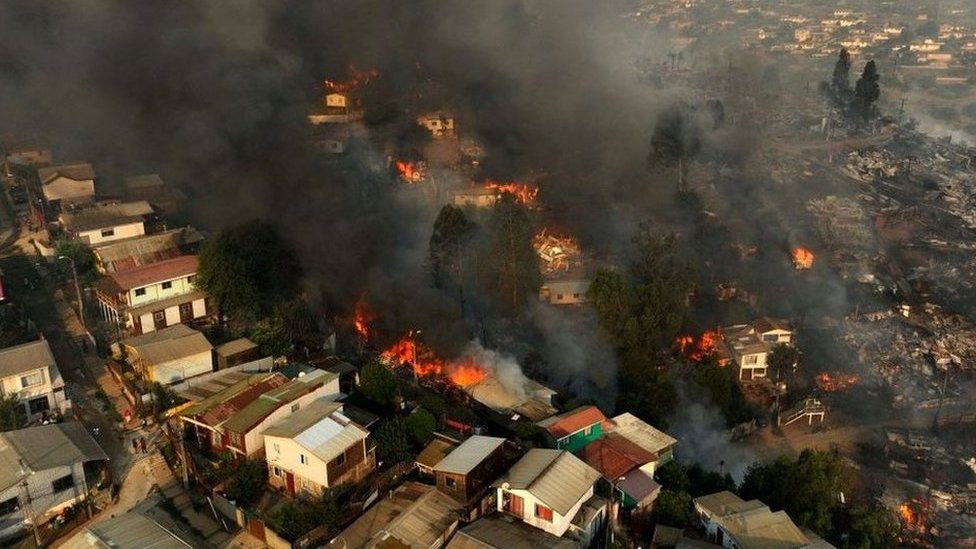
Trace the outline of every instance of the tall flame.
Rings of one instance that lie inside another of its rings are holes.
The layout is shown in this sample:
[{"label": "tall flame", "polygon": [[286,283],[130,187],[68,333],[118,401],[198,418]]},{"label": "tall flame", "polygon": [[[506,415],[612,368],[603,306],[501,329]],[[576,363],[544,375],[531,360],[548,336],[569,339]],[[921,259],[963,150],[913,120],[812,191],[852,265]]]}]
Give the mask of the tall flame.
[{"label": "tall flame", "polygon": [[416,183],[424,180],[425,178],[424,167],[421,162],[412,162],[401,160],[394,161],[394,165],[401,179],[409,184]]},{"label": "tall flame", "polygon": [[[717,350],[717,345],[720,337],[717,331],[706,331],[701,336],[696,345],[694,337],[689,335],[681,336],[676,339],[680,352],[695,362],[702,362],[716,354]],[[724,361],[720,361],[720,365],[724,365]]]},{"label": "tall flame", "polygon": [[375,69],[369,69],[361,71],[350,65],[348,68],[349,77],[347,80],[339,82],[325,79],[324,84],[325,89],[329,92],[339,93],[350,92],[369,82],[370,79],[378,77],[380,73]]},{"label": "tall flame", "polygon": [[792,250],[792,257],[795,269],[799,270],[803,270],[812,268],[814,261],[814,254],[806,248],[801,247],[797,247]]},{"label": "tall flame", "polygon": [[355,305],[353,324],[362,341],[368,341],[369,337],[369,332],[368,323],[372,320],[374,316],[367,308],[365,301],[365,295],[362,295]]},{"label": "tall flame", "polygon": [[506,182],[486,181],[484,184],[485,188],[493,190],[501,194],[510,194],[514,196],[519,203],[526,205],[533,204],[538,194],[539,190],[537,187],[522,183],[514,182]]},{"label": "tall flame", "polygon": [[394,366],[405,364],[410,365],[415,375],[419,377],[432,376],[444,376],[458,386],[465,387],[478,383],[487,376],[485,369],[470,359],[463,358],[453,361],[446,361],[438,357],[427,347],[416,341],[417,333],[411,332],[402,338],[380,354],[381,361],[389,365]]}]

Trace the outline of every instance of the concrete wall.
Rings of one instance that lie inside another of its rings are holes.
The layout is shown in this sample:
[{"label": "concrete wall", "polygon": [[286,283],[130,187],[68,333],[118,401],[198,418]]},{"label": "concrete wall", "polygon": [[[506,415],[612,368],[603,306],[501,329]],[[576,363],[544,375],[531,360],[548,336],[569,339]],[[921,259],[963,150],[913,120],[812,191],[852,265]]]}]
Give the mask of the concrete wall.
[{"label": "concrete wall", "polygon": [[146,366],[146,374],[149,379],[163,384],[167,384],[181,381],[187,378],[213,371],[213,359],[211,350],[207,350],[184,358],[160,364]]},{"label": "concrete wall", "polygon": [[[128,300],[130,307],[138,307],[153,302],[181,295],[184,295],[195,291],[194,285],[188,281],[187,275],[166,281],[161,281],[142,288],[133,288],[128,293]],[[167,282],[171,283],[169,288],[163,288],[163,285]],[[137,295],[137,290],[146,290],[142,295]]]},{"label": "concrete wall", "polygon": [[[91,230],[78,232],[78,239],[88,243],[90,245],[96,245],[106,242],[145,235],[144,223],[140,221],[111,227],[107,227]],[[103,236],[103,230],[110,230],[114,233],[107,236]]]}]

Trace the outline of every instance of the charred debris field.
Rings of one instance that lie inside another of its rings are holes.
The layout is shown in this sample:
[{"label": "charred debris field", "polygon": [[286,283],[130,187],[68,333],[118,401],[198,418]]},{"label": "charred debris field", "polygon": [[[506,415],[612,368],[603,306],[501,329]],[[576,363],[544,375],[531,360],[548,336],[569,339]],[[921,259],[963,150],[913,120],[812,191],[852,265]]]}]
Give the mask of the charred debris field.
[{"label": "charred debris field", "polygon": [[[132,486],[128,455],[157,452],[191,499],[212,509],[221,532],[306,547],[329,543],[375,544],[384,534],[407,546],[499,546],[493,536],[561,547],[680,546],[684,542],[769,547],[967,547],[976,542],[976,52],[973,6],[957,0],[853,7],[844,2],[604,2],[530,0],[370,2],[244,2],[238,14],[217,6],[56,5],[0,7],[0,146],[3,152],[2,252],[12,274],[2,273],[0,332],[6,348],[45,336],[57,361],[74,363],[62,419],[76,417],[116,464],[107,486]],[[0,415],[4,431],[32,429],[53,420],[34,395]],[[19,535],[37,537],[65,506],[24,510],[13,497]],[[174,525],[192,524],[189,546],[219,546],[172,493],[162,492]],[[63,321],[37,323],[42,306],[57,308]],[[123,449],[98,438],[100,428],[116,430]],[[423,535],[402,524],[427,520]]]}]

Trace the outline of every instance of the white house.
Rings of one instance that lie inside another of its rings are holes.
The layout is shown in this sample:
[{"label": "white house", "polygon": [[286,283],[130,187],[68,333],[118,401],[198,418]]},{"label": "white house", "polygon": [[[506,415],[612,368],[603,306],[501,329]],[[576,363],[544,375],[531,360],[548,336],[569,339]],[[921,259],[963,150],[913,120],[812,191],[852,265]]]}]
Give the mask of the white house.
[{"label": "white house", "polygon": [[[36,524],[44,524],[63,508],[84,500],[97,481],[100,469],[107,466],[108,457],[86,430],[84,425],[78,422],[67,422],[32,427],[0,433],[0,540],[5,540],[22,533],[25,527],[25,520],[32,520]],[[26,501],[30,502],[29,508],[23,505]]]},{"label": "white house", "polygon": [[320,399],[291,415],[264,431],[265,452],[269,474],[269,484],[292,495],[299,493],[315,495],[330,487],[345,483],[357,482],[376,468],[375,451],[367,445],[368,431],[342,414],[342,404]]},{"label": "white house", "polygon": [[184,325],[178,324],[167,328],[123,340],[118,344],[124,349],[127,362],[148,381],[166,384],[178,382],[197,375],[212,372],[214,368],[212,351],[213,347],[202,333]]},{"label": "white house", "polygon": [[38,340],[0,350],[0,389],[3,395],[16,395],[24,405],[30,419],[36,419],[49,410],[67,411],[71,404],[64,391],[64,382],[47,340]]},{"label": "white house", "polygon": [[63,204],[74,204],[90,202],[94,195],[94,185],[95,173],[91,163],[75,163],[77,164],[56,165],[37,169],[38,178],[44,200],[49,203],[56,202]]},{"label": "white house", "polygon": [[725,348],[720,350],[720,354],[726,355],[734,361],[739,371],[739,380],[748,381],[767,377],[768,373],[767,359],[769,354],[775,346],[781,343],[791,345],[793,336],[792,326],[785,320],[763,317],[750,324],[742,324],[721,328],[720,335]]},{"label": "white house", "polygon": [[431,136],[436,139],[448,137],[453,137],[455,134],[455,119],[452,113],[439,111],[419,115],[416,119],[417,124],[422,126],[430,132]]},{"label": "white house", "polygon": [[[576,537],[588,539],[593,535],[589,528],[585,530],[574,524],[574,519],[588,501],[594,497],[594,487],[601,474],[567,451],[550,449],[532,449],[495,482],[497,510],[511,515],[530,525],[557,536],[563,536],[568,532]],[[585,521],[595,529],[603,519]]]},{"label": "white house", "polygon": [[834,547],[821,539],[801,531],[784,511],[773,512],[759,500],[745,501],[729,491],[723,491],[694,499],[694,508],[709,541],[729,549],[798,549],[811,548],[824,549]]},{"label": "white house", "polygon": [[571,305],[584,303],[586,299],[586,295],[591,281],[587,279],[559,279],[557,280],[546,280],[540,288],[539,295],[540,299],[554,305]]},{"label": "white house", "polygon": [[196,256],[190,255],[165,260],[120,272],[111,273],[96,284],[96,294],[103,318],[107,321],[117,323],[127,330],[136,335],[150,332],[170,326],[206,317],[209,313],[205,294],[195,289],[193,282],[196,274],[198,262]]},{"label": "white house", "polygon": [[79,240],[89,245],[93,245],[145,235],[145,219],[154,213],[152,206],[146,201],[122,203],[97,205],[68,213],[62,213],[59,217],[59,221],[62,228],[71,238]]}]

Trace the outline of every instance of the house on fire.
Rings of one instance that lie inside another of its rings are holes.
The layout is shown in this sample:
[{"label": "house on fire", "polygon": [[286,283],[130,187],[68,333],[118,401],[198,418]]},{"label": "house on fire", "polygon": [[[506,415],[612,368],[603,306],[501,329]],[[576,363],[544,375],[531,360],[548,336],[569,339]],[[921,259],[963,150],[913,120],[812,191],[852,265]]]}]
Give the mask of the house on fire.
[{"label": "house on fire", "polygon": [[438,111],[419,115],[416,119],[416,123],[424,128],[436,139],[446,138],[455,136],[455,118],[453,114],[443,111]]},{"label": "house on fire", "polygon": [[470,509],[470,513],[465,520],[472,520],[489,512],[494,504],[493,499],[484,497],[490,494],[492,481],[496,479],[506,465],[504,452],[505,438],[474,435],[454,449],[432,468],[437,488],[457,501],[466,509]]},{"label": "house on fire", "polygon": [[145,235],[145,223],[148,217],[154,214],[153,208],[145,201],[97,205],[60,214],[58,220],[62,229],[70,238],[78,240],[90,246]]},{"label": "house on fire", "polygon": [[551,445],[557,449],[566,450],[574,453],[600,438],[603,432],[602,426],[608,420],[597,406],[590,405],[581,407],[537,422],[538,426],[544,429],[550,438]]},{"label": "house on fire", "polygon": [[793,336],[792,326],[785,320],[763,317],[749,324],[743,324],[720,328],[721,344],[718,348],[719,360],[733,361],[737,367],[739,380],[744,381],[766,378],[768,373],[767,359],[769,354],[777,344],[792,344]]},{"label": "house on fire", "polygon": [[349,92],[343,91],[333,91],[326,94],[324,98],[324,110],[309,114],[308,119],[309,123],[313,125],[326,124],[345,124],[363,119],[364,113],[359,98],[355,95]]},{"label": "house on fire", "polygon": [[38,181],[41,191],[41,195],[46,203],[53,206],[67,206],[91,202],[95,193],[94,183],[95,177],[95,171],[90,163],[75,163],[42,167],[37,170]]},{"label": "house on fire", "polygon": [[515,416],[524,417],[534,422],[542,420],[555,414],[557,410],[552,404],[552,398],[557,392],[531,379],[525,379],[522,387],[517,389],[507,386],[494,376],[488,376],[474,384],[463,387],[463,391],[467,393],[471,398],[495,413],[506,416]]},{"label": "house on fire", "polygon": [[172,258],[121,272],[113,273],[99,280],[96,286],[96,294],[101,314],[107,322],[116,323],[134,335],[147,333],[170,326],[204,318],[210,315],[206,294],[195,289],[193,282],[197,269],[197,257],[192,255]]},{"label": "house on fire", "polygon": [[729,491],[723,491],[694,499],[695,512],[709,541],[726,548],[745,549],[825,549],[834,547],[811,532],[804,532],[792,521],[785,511],[772,512],[769,507],[758,500],[745,501]]},{"label": "house on fire", "polygon": [[369,432],[342,413],[343,404],[320,399],[297,411],[264,431],[265,456],[269,473],[268,482],[272,487],[280,489],[293,496],[298,493],[310,496],[317,496],[327,489],[343,484],[354,483],[364,478],[376,468],[375,449],[368,442]]},{"label": "house on fire", "polygon": [[595,485],[600,478],[600,473],[569,452],[550,449],[532,449],[493,484],[496,489],[497,511],[513,516],[530,525],[556,536],[565,536],[579,540],[583,546],[587,546],[601,530],[606,517],[606,501],[594,494]]},{"label": "house on fire", "polygon": [[307,367],[296,369],[296,375],[291,379],[279,371],[267,374],[254,374],[188,407],[180,413],[180,419],[186,429],[194,434],[199,445],[216,453],[226,449],[239,457],[261,455],[265,450],[264,433],[275,424],[302,410],[318,399],[338,396],[338,377],[327,372]]},{"label": "house on fire", "polygon": [[[0,542],[21,534],[31,512],[37,525],[44,525],[64,508],[86,500],[108,463],[108,458],[81,422],[66,422],[38,426],[0,433]],[[22,503],[29,498],[30,510],[27,514]]]},{"label": "house on fire", "polygon": [[212,345],[202,333],[186,326],[180,324],[123,340],[117,344],[119,358],[124,356],[127,363],[147,381],[170,384],[213,371]]},{"label": "house on fire", "polygon": [[70,404],[65,392],[65,384],[47,340],[43,339],[5,348],[0,351],[0,392],[4,395],[14,395],[24,406],[28,418],[32,420],[37,419],[51,409],[64,413],[69,410]]}]

